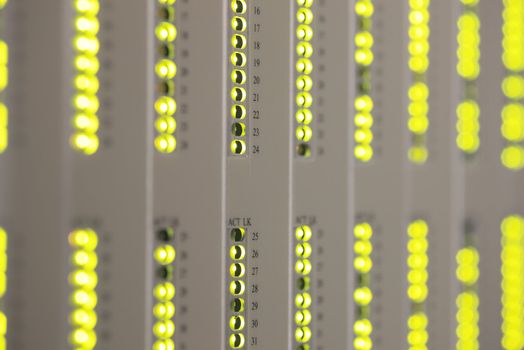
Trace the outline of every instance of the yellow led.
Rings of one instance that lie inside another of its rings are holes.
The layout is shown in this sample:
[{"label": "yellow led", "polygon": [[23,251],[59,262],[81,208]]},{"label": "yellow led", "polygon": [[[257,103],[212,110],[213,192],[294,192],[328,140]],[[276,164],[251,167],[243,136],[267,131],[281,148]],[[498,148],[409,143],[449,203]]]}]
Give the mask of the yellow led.
[{"label": "yellow led", "polygon": [[507,146],[503,151],[501,155],[501,161],[503,165],[507,168],[511,170],[519,170],[524,168],[524,147],[517,145],[513,145],[511,146]]},{"label": "yellow led", "polygon": [[245,18],[237,16],[236,16],[232,18],[231,25],[233,29],[233,30],[241,32],[245,31],[247,28],[247,23]]},{"label": "yellow led", "polygon": [[153,293],[155,297],[158,301],[168,302],[170,301],[174,298],[176,291],[175,287],[172,283],[168,282],[164,282],[166,283],[161,283],[156,285],[154,289]]},{"label": "yellow led", "polygon": [[368,256],[359,256],[354,259],[354,267],[357,272],[364,274],[369,272],[372,268],[373,264],[371,258]]},{"label": "yellow led", "polygon": [[85,35],[77,35],[74,40],[74,46],[76,50],[82,53],[91,55],[95,55],[98,53],[99,49],[100,46],[99,41],[95,36]]},{"label": "yellow led", "polygon": [[364,162],[366,162],[370,161],[373,156],[373,150],[370,145],[357,145],[354,150],[355,157],[360,160]]},{"label": "yellow led", "polygon": [[97,342],[96,334],[94,331],[81,328],[77,328],[71,333],[70,338],[70,343],[75,346],[79,347],[83,349],[94,349]]},{"label": "yellow led", "polygon": [[99,70],[99,63],[98,58],[92,56],[84,55],[78,55],[75,59],[75,67],[78,71],[83,73],[86,74],[96,74]]},{"label": "yellow led", "polygon": [[170,245],[164,245],[156,248],[154,252],[154,258],[158,264],[163,265],[168,265],[173,263],[175,259],[176,255],[176,253],[174,247]]},{"label": "yellow led", "polygon": [[246,13],[247,7],[246,2],[243,0],[233,0],[231,4],[231,8],[234,12],[238,14],[242,14]]},{"label": "yellow led", "polygon": [[153,346],[153,350],[175,350],[175,345],[172,339],[164,339],[162,340],[156,340]]},{"label": "yellow led", "polygon": [[95,76],[90,75],[86,74],[80,74],[76,76],[74,82],[76,90],[77,89],[80,91],[90,94],[94,94],[98,92],[99,88],[99,82],[97,77]]},{"label": "yellow led", "polygon": [[175,326],[173,322],[170,320],[165,320],[161,321],[157,321],[154,325],[153,328],[153,332],[156,337],[162,339],[166,339],[171,338],[174,334],[175,330]]},{"label": "yellow led", "polygon": [[370,96],[366,95],[364,95],[356,98],[355,103],[355,109],[360,112],[371,112],[373,109],[373,101]]},{"label": "yellow led", "polygon": [[297,240],[306,242],[310,240],[312,236],[312,231],[310,227],[306,225],[302,225],[304,226],[300,226],[295,229],[295,236]]},{"label": "yellow led", "polygon": [[176,149],[177,144],[176,139],[175,137],[169,134],[161,134],[156,137],[154,142],[155,148],[158,152],[166,154],[173,153]]},{"label": "yellow led", "polygon": [[158,114],[171,116],[175,114],[176,112],[177,106],[175,101],[173,98],[165,96],[161,96],[156,100],[155,105],[155,109]]},{"label": "yellow led", "polygon": [[69,235],[69,242],[72,246],[85,249],[91,251],[96,248],[98,243],[98,239],[97,235],[93,230],[89,229],[80,229],[72,231]]},{"label": "yellow led", "polygon": [[81,131],[85,132],[89,134],[94,134],[99,128],[99,121],[97,116],[92,114],[84,113],[80,113],[76,114],[73,120],[73,126],[77,129]]},{"label": "yellow led", "polygon": [[172,61],[167,59],[163,59],[156,63],[155,69],[157,76],[162,79],[173,79],[175,76],[177,71],[176,64]]},{"label": "yellow led", "polygon": [[240,349],[244,347],[245,341],[244,335],[240,333],[236,333],[238,334],[231,334],[229,340],[229,344],[232,349]]},{"label": "yellow led", "polygon": [[230,248],[230,255],[231,259],[236,260],[243,260],[245,257],[245,248],[241,245],[235,245]]},{"label": "yellow led", "polygon": [[312,302],[312,299],[310,294],[308,293],[300,293],[295,296],[295,304],[297,308],[302,309],[307,309],[311,306]]},{"label": "yellow led", "polygon": [[177,124],[175,119],[171,116],[160,116],[156,119],[155,123],[155,127],[158,132],[164,134],[173,134],[176,130]]},{"label": "yellow led", "polygon": [[165,42],[172,42],[176,39],[177,35],[177,30],[175,26],[171,23],[167,22],[162,22],[157,25],[157,26],[155,30],[155,33],[158,40]]},{"label": "yellow led", "polygon": [[237,280],[239,281],[233,281],[230,283],[229,290],[232,295],[237,296],[243,295],[245,292],[245,284],[243,281]]},{"label": "yellow led", "polygon": [[93,271],[81,270],[76,270],[70,274],[69,280],[71,285],[75,287],[81,288],[85,288],[87,290],[91,290],[95,288],[98,282],[97,274]]},{"label": "yellow led", "polygon": [[75,7],[76,11],[80,13],[85,15],[89,15],[93,16],[98,14],[99,10],[99,3],[98,1],[88,0],[76,0],[75,5]]},{"label": "yellow led", "polygon": [[82,327],[83,329],[92,330],[94,329],[97,323],[97,317],[96,313],[92,310],[84,309],[77,309],[72,312],[70,316],[70,320],[71,324],[75,326]]},{"label": "yellow led", "polygon": [[296,68],[297,72],[304,74],[311,74],[313,70],[313,65],[311,61],[309,59],[305,58],[302,58],[298,60],[296,64]]},{"label": "yellow led", "polygon": [[98,303],[98,299],[96,293],[92,290],[76,289],[71,296],[71,302],[74,306],[81,307],[85,309],[94,309]]},{"label": "yellow led", "polygon": [[360,336],[369,336],[372,332],[373,329],[372,324],[368,319],[360,319],[355,322],[354,327],[354,333]]},{"label": "yellow led", "polygon": [[82,94],[77,94],[74,98],[73,102],[76,109],[84,112],[93,114],[97,112],[99,108],[99,102],[98,98],[94,95],[86,94],[80,93]]},{"label": "yellow led", "polygon": [[295,330],[295,340],[300,343],[306,343],[310,341],[312,336],[312,333],[309,327],[300,327]]},{"label": "yellow led", "polygon": [[166,302],[162,303],[159,303],[155,305],[153,311],[153,315],[159,320],[168,320],[173,318],[175,314],[175,307],[173,303],[171,302]]},{"label": "yellow led", "polygon": [[297,15],[296,17],[298,22],[304,24],[311,24],[313,20],[314,16],[312,11],[310,9],[306,8],[301,8],[297,10]]},{"label": "yellow led", "polygon": [[519,100],[524,98],[524,77],[517,75],[510,75],[505,78],[502,84],[502,88],[505,96],[511,99],[515,100]]},{"label": "yellow led", "polygon": [[96,35],[99,31],[99,22],[97,18],[92,16],[80,16],[75,19],[75,27],[78,32],[91,35]]},{"label": "yellow led", "polygon": [[241,155],[245,154],[247,150],[247,146],[245,142],[242,140],[233,140],[230,145],[231,152],[234,154]]},{"label": "yellow led", "polygon": [[232,277],[239,278],[243,277],[245,274],[245,268],[244,264],[240,263],[235,263],[230,265],[230,273]]},{"label": "yellow led", "polygon": [[306,259],[301,259],[303,260],[298,260],[295,265],[295,270],[298,274],[303,275],[308,275],[311,273],[312,267],[311,263],[310,261]]},{"label": "yellow led", "polygon": [[308,243],[301,243],[297,245],[295,250],[297,257],[304,258],[308,258],[311,256],[312,252],[312,248],[310,244]]},{"label": "yellow led", "polygon": [[299,40],[310,41],[313,37],[313,31],[311,27],[307,25],[299,25],[297,28],[296,33],[297,37]]},{"label": "yellow led", "polygon": [[312,130],[309,126],[305,125],[297,127],[296,132],[296,138],[301,141],[305,142],[309,142],[311,139],[313,135],[313,131]]},{"label": "yellow led", "polygon": [[296,51],[299,56],[307,58],[311,57],[313,54],[313,47],[310,43],[306,42],[301,42],[297,44]]},{"label": "yellow led", "polygon": [[294,316],[295,323],[299,326],[306,326],[310,324],[312,320],[312,316],[310,311],[306,309],[304,310],[300,310],[295,313],[295,318]]},{"label": "yellow led", "polygon": [[369,18],[373,15],[374,11],[374,7],[372,2],[369,0],[358,0],[355,5],[355,11],[357,15],[365,18]]},{"label": "yellow led", "polygon": [[230,319],[229,325],[231,330],[236,331],[241,331],[245,326],[245,321],[243,316],[232,316]]},{"label": "yellow led", "polygon": [[247,97],[247,93],[245,89],[244,88],[236,87],[231,90],[231,99],[238,103],[241,103],[245,101]]},{"label": "yellow led", "polygon": [[314,0],[297,0],[297,4],[300,6],[304,7],[309,8],[313,5]]},{"label": "yellow led", "polygon": [[230,59],[232,64],[235,66],[240,67],[244,67],[247,63],[247,59],[245,54],[241,52],[233,52],[231,55]]},{"label": "yellow led", "polygon": [[368,287],[363,287],[355,289],[353,296],[355,302],[359,305],[363,306],[368,305],[372,301],[373,295],[371,291]]},{"label": "yellow led", "polygon": [[296,112],[296,121],[299,123],[307,125],[311,123],[313,119],[313,115],[311,111],[308,109],[301,109]]}]

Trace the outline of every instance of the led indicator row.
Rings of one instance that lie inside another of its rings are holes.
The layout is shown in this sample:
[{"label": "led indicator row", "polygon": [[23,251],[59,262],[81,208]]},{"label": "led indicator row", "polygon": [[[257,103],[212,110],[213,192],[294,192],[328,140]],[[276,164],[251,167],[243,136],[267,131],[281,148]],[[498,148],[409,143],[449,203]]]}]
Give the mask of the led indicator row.
[{"label": "led indicator row", "polygon": [[464,154],[469,155],[476,153],[480,145],[480,139],[479,135],[480,127],[479,121],[480,111],[477,98],[477,80],[480,73],[480,20],[478,14],[478,6],[479,0],[460,0],[463,6],[463,10],[461,15],[458,20],[458,28],[457,41],[458,45],[457,54],[457,72],[462,81],[463,90],[460,102],[456,109],[457,122],[456,127],[457,134],[456,141],[457,146]]},{"label": "led indicator row", "polygon": [[75,65],[73,108],[74,106],[73,126],[74,132],[71,138],[71,144],[74,150],[86,155],[93,155],[99,150],[99,121],[98,114],[100,102],[98,97],[99,85],[98,73],[100,64],[98,57],[100,42],[98,37],[99,29],[99,24],[98,15],[100,7],[99,0],[74,0],[75,16],[74,22],[75,26],[74,48],[75,52],[74,67]]},{"label": "led indicator row", "polygon": [[[6,103],[5,104],[4,92],[7,88],[8,84],[9,76],[8,62],[9,52],[7,43],[3,40],[2,36],[4,28],[0,28],[0,154],[4,153],[8,146],[8,109]],[[8,0],[0,0],[0,19],[3,15],[3,11],[7,4]],[[1,21],[4,23],[6,21]]]},{"label": "led indicator row", "polygon": [[408,274],[407,278],[408,286],[407,295],[410,302],[410,313],[407,324],[408,328],[407,342],[410,350],[427,350],[428,336],[427,326],[428,322],[426,311],[426,302],[428,294],[427,279],[428,281],[428,242],[427,238],[428,230],[428,226],[425,221],[419,219],[410,223],[407,230],[409,240],[407,245],[408,255],[407,263],[408,267]]},{"label": "led indicator row", "polygon": [[229,277],[230,313],[228,322],[229,344],[229,349],[240,349],[245,347],[245,330],[246,324],[245,320],[246,316],[245,311],[246,275],[246,248],[245,244],[246,240],[245,228],[237,227],[230,230],[230,254]]},{"label": "led indicator row", "polygon": [[456,316],[457,326],[456,333],[457,339],[456,350],[479,350],[479,344],[478,338],[479,334],[479,300],[477,283],[479,278],[479,254],[476,248],[471,245],[468,245],[458,251],[456,258],[457,265],[456,276],[460,284],[460,292],[456,299],[456,303],[457,311]]},{"label": "led indicator row", "polygon": [[71,232],[68,237],[69,245],[72,250],[71,260],[72,270],[69,276],[69,283],[72,289],[71,299],[72,309],[69,319],[72,330],[70,334],[69,343],[73,349],[83,349],[87,350],[94,349],[97,343],[97,334],[95,328],[97,324],[97,315],[96,308],[98,301],[97,289],[98,279],[97,269],[98,261],[97,249],[98,243],[98,237],[95,231],[91,229],[78,229]]},{"label": "led indicator row", "polygon": [[230,43],[232,47],[230,58],[230,74],[231,72],[230,96],[231,116],[232,120],[230,132],[231,138],[230,150],[233,155],[243,155],[247,152],[246,134],[247,128],[246,121],[248,106],[247,100],[248,92],[248,42],[247,33],[248,27],[247,4],[246,0],[231,0],[231,24],[232,31]]},{"label": "led indicator row", "polygon": [[297,7],[295,28],[296,42],[295,89],[295,122],[296,154],[301,157],[311,157],[311,143],[313,135],[312,123],[314,119],[313,108],[313,96],[312,92],[314,83],[312,76],[314,66],[311,59],[314,53],[314,48],[312,42],[314,35],[313,26],[314,14],[312,10],[314,0],[297,0],[298,8]]},{"label": "led indicator row", "polygon": [[501,224],[501,231],[502,235],[501,244],[502,248],[501,257],[502,267],[501,265],[502,280],[501,284],[502,294],[502,338],[501,345],[504,350],[521,350],[524,346],[524,218],[520,216],[514,215],[505,218]]},{"label": "led indicator row", "polygon": [[373,247],[372,241],[373,231],[372,226],[368,223],[359,223],[354,228],[354,259],[353,264],[356,275],[356,288],[353,296],[356,308],[355,319],[353,326],[354,342],[354,350],[371,350],[373,347],[372,336],[373,326],[370,317],[370,305],[372,301],[373,295],[370,285],[370,275],[373,265],[372,255]]},{"label": "led indicator row", "polygon": [[295,350],[304,350],[312,348],[311,342],[312,340],[312,322],[313,318],[312,313],[311,279],[313,270],[311,259],[313,252],[311,241],[313,237],[313,233],[310,226],[305,225],[295,228],[295,268],[295,294],[294,333],[294,337],[296,345]]},{"label": "led indicator row", "polygon": [[157,232],[156,246],[153,254],[156,273],[156,280],[153,292],[154,298],[154,306],[153,310],[154,322],[152,331],[154,338],[153,350],[175,350],[175,345],[174,339],[175,329],[174,317],[175,315],[175,306],[173,302],[176,293],[173,274],[173,266],[176,256],[176,251],[174,245],[174,230],[171,228],[164,228]]},{"label": "led indicator row", "polygon": [[355,45],[355,60],[357,67],[357,96],[354,102],[355,114],[354,120],[355,128],[355,135],[354,133],[355,145],[354,154],[357,160],[363,162],[369,162],[373,157],[374,152],[372,142],[374,137],[372,128],[374,121],[373,113],[374,103],[371,95],[372,91],[371,67],[374,59],[373,49],[374,41],[372,30],[374,7],[372,0],[358,0],[355,5],[355,10],[357,17],[357,32],[354,39]]},{"label": "led indicator row", "polygon": [[160,153],[165,154],[170,154],[175,151],[177,144],[175,134],[177,124],[175,116],[177,108],[177,104],[175,98],[175,84],[174,80],[177,73],[177,67],[175,61],[175,43],[177,36],[177,28],[175,24],[175,5],[176,0],[158,0],[157,15],[157,21],[155,29],[156,44],[157,50],[155,69],[155,73],[157,88],[157,94],[154,106],[156,117],[155,123],[156,135],[154,142],[155,149]]},{"label": "led indicator row", "polygon": [[6,293],[7,287],[7,262],[8,258],[7,253],[7,232],[0,226],[0,305],[2,306],[0,310],[0,350],[4,350],[7,349],[6,343],[7,325],[7,317],[5,311],[5,307],[4,298]]},{"label": "led indicator row", "polygon": [[502,59],[506,72],[506,76],[502,84],[502,90],[506,99],[506,103],[501,113],[502,124],[501,127],[501,133],[506,144],[501,154],[501,163],[507,168],[513,170],[521,170],[524,166],[524,148],[523,144],[524,138],[524,79],[523,75],[524,69],[524,5],[522,1],[518,0],[504,0],[503,25],[503,52]]},{"label": "led indicator row", "polygon": [[408,124],[408,128],[411,134],[411,145],[408,151],[408,157],[410,161],[416,164],[421,164],[425,163],[428,157],[427,140],[427,133],[429,125],[428,113],[429,109],[428,104],[428,100],[430,91],[427,82],[427,73],[429,66],[429,58],[430,44],[429,40],[430,32],[430,25],[429,27],[430,16],[429,12],[430,0],[412,0],[408,2],[410,6],[409,17],[409,43],[408,47],[409,57],[409,67],[411,74],[411,85],[408,92],[409,103],[408,110],[409,117]]}]

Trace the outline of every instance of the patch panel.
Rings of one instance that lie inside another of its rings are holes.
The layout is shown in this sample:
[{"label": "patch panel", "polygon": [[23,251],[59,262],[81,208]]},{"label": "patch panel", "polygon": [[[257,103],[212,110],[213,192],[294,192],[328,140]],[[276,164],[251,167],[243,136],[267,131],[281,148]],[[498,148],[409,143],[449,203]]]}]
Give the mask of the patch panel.
[{"label": "patch panel", "polygon": [[513,349],[522,347],[520,308],[513,300],[521,298],[519,276],[522,224],[519,119],[520,87],[519,48],[521,17],[521,1],[411,0],[400,3],[383,0],[289,0],[274,2],[259,0],[157,0],[40,2],[30,0],[14,2],[1,11],[0,40],[9,43],[9,85],[0,98],[9,109],[8,150],[0,158],[0,226],[9,232],[9,245],[0,229],[0,348],[29,349],[274,349],[297,350],[356,349]]}]

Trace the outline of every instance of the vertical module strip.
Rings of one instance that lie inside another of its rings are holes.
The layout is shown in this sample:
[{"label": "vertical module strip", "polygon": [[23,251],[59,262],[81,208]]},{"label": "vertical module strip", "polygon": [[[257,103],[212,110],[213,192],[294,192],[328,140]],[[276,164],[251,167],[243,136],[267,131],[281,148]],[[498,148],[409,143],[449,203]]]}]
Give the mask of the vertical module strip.
[{"label": "vertical module strip", "polygon": [[373,137],[373,132],[372,127],[374,122],[373,111],[374,106],[372,94],[372,85],[371,68],[374,58],[373,50],[374,38],[372,32],[374,6],[372,0],[358,0],[355,5],[355,10],[357,17],[357,29],[354,40],[355,50],[354,56],[357,68],[357,90],[356,98],[354,102],[355,114],[354,118],[355,130],[354,136],[355,144],[354,154],[357,160],[361,162],[368,162],[373,158],[374,150],[372,145]]},{"label": "vertical module strip", "polygon": [[175,43],[177,36],[177,29],[175,23],[175,4],[176,0],[157,0],[156,22],[155,33],[157,51],[155,65],[155,73],[156,83],[154,108],[156,115],[155,123],[156,135],[154,142],[154,146],[157,152],[164,154],[170,154],[175,151],[177,144],[175,133],[177,126],[175,115],[177,108],[177,104],[175,98],[175,79],[177,71],[177,67],[175,61],[176,50]]},{"label": "vertical module strip", "polygon": [[409,29],[408,33],[409,39],[408,49],[409,55],[409,61],[408,65],[411,73],[411,84],[408,91],[408,97],[409,101],[408,110],[409,118],[408,123],[408,127],[411,137],[411,143],[408,152],[408,159],[413,163],[418,164],[422,164],[426,162],[429,155],[427,143],[427,134],[429,126],[428,114],[429,110],[428,101],[430,92],[427,80],[427,72],[430,64],[429,59],[430,44],[429,40],[430,34],[430,25],[429,27],[430,16],[429,12],[430,0],[409,0]]},{"label": "vertical module strip", "polygon": [[501,163],[507,168],[513,170],[521,170],[524,166],[524,84],[524,79],[523,75],[524,69],[524,3],[520,0],[504,0],[503,25],[503,52],[502,59],[506,72],[506,76],[502,84],[502,88],[506,101],[501,113],[502,122],[501,129],[501,133],[505,142],[505,146],[501,154]]},{"label": "vertical module strip", "polygon": [[228,271],[228,289],[229,309],[227,313],[228,317],[227,323],[228,331],[228,349],[244,349],[246,336],[245,332],[246,322],[246,287],[247,283],[246,268],[246,259],[247,243],[246,230],[242,227],[234,227],[229,229],[230,235],[228,244],[229,248]]},{"label": "vertical module strip", "polygon": [[248,6],[246,0],[230,0],[231,6],[230,16],[231,20],[230,41],[231,45],[228,70],[230,77],[228,88],[230,95],[228,99],[231,118],[228,118],[228,140],[230,140],[230,154],[238,156],[246,156],[248,148],[249,113],[248,90],[248,45],[248,27],[249,23]]},{"label": "vertical module strip", "polygon": [[176,292],[174,282],[174,264],[176,256],[174,230],[171,228],[162,228],[156,232],[154,255],[154,272],[155,280],[153,292],[154,298],[154,306],[153,310],[154,322],[152,330],[154,338],[152,350],[175,350],[175,345],[174,337],[175,331],[175,325],[174,321],[175,311],[175,305],[173,301]]},{"label": "vertical module strip", "polygon": [[98,279],[97,269],[98,261],[97,249],[98,243],[98,235],[94,230],[87,228],[73,230],[68,236],[69,246],[72,251],[71,256],[71,265],[72,270],[69,276],[69,284],[72,290],[70,297],[72,308],[69,319],[70,325],[72,329],[69,339],[70,348],[90,350],[95,348],[97,343],[97,334],[95,329],[98,318],[96,308],[98,301],[97,289]]},{"label": "vertical module strip", "polygon": [[456,332],[457,341],[456,346],[457,350],[479,350],[479,299],[478,291],[479,267],[479,253],[477,249],[471,232],[466,232],[464,237],[463,248],[459,250],[456,256],[456,261],[457,265],[456,272],[456,277],[460,285],[460,291],[456,299],[456,305],[457,309],[456,316],[457,327]]},{"label": "vertical module strip", "polygon": [[314,19],[313,6],[314,0],[297,0],[297,5],[295,25],[295,43],[296,47],[295,82],[295,131],[296,155],[300,157],[307,158],[311,156],[312,152],[312,148],[311,143],[314,136],[312,127],[314,119],[313,106],[313,94],[312,92],[314,83],[312,77],[314,67],[311,60],[314,53],[314,46],[311,44],[314,37],[314,31],[312,25]]},{"label": "vertical module strip", "polygon": [[428,295],[428,288],[427,284],[428,278],[428,264],[429,260],[427,252],[428,248],[428,241],[427,237],[429,229],[425,220],[417,219],[409,224],[407,231],[408,237],[407,249],[408,253],[408,257],[407,261],[408,271],[407,280],[408,284],[407,295],[410,302],[407,326],[408,327],[407,342],[411,349],[427,349],[428,339],[428,317],[426,311],[426,303]]},{"label": "vertical module strip", "polygon": [[98,36],[100,24],[99,26],[98,14],[100,9],[99,0],[74,0],[74,7],[75,13],[74,24],[75,28],[74,45],[75,54],[74,63],[75,70],[74,79],[74,92],[73,101],[74,113],[72,121],[73,125],[73,134],[71,137],[71,145],[74,150],[86,155],[93,155],[98,151],[100,142],[98,133],[99,129],[99,120],[98,113],[100,104],[98,99],[99,83],[98,74],[100,66],[98,56],[100,45]]},{"label": "vertical module strip", "polygon": [[501,347],[505,350],[521,350],[524,346],[524,218],[517,215],[513,215],[505,218],[501,224],[501,231],[502,235],[501,242],[501,264],[502,281],[501,283],[502,295],[501,299],[502,303],[502,334]]},{"label": "vertical module strip", "polygon": [[370,317],[370,307],[373,297],[373,293],[370,286],[371,280],[370,275],[373,264],[371,255],[373,250],[372,238],[373,234],[373,227],[367,222],[358,223],[354,228],[354,257],[353,264],[356,275],[355,282],[355,288],[353,297],[355,305],[355,314],[353,328],[354,339],[353,346],[355,350],[371,350],[373,347],[372,335],[373,327]]},{"label": "vertical module strip", "polygon": [[9,47],[5,39],[5,34],[6,30],[5,25],[6,21],[3,19],[4,15],[4,10],[8,2],[7,0],[0,0],[0,52],[0,154],[4,153],[7,149],[9,141],[8,124],[8,108],[5,99],[5,91],[8,87],[9,75],[9,69],[8,65],[9,55]]},{"label": "vertical module strip", "polygon": [[459,104],[456,110],[457,121],[456,128],[457,135],[456,140],[457,147],[466,155],[474,155],[480,147],[480,139],[479,135],[480,129],[479,119],[480,115],[480,107],[478,103],[478,93],[477,82],[480,72],[480,20],[478,14],[478,8],[479,0],[460,0],[463,8],[457,23],[458,27],[457,42],[458,46],[457,53],[457,73],[461,79],[462,91]]},{"label": "vertical module strip", "polygon": [[303,225],[295,228],[294,241],[295,254],[294,271],[295,278],[294,291],[294,320],[295,324],[294,328],[294,350],[307,350],[313,348],[311,343],[313,339],[312,325],[313,317],[312,309],[313,299],[311,294],[313,266],[311,262],[313,259],[313,249],[311,243],[313,236],[313,232],[310,226]]}]

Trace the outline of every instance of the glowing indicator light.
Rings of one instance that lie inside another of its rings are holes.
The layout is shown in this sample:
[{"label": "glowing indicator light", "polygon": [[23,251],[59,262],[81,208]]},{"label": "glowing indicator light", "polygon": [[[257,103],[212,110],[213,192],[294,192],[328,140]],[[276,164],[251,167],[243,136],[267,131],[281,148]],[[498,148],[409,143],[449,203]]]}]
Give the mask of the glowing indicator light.
[{"label": "glowing indicator light", "polygon": [[407,324],[408,328],[407,341],[410,348],[426,348],[428,340],[426,306],[426,302],[428,295],[428,288],[427,284],[428,274],[428,266],[429,260],[427,252],[428,246],[428,241],[427,237],[429,230],[427,222],[423,220],[419,219],[410,223],[407,228],[408,240],[407,246],[408,256],[407,262],[408,270],[407,280],[408,284],[407,295],[410,302],[410,312]]},{"label": "glowing indicator light", "polygon": [[312,153],[311,143],[314,138],[314,130],[312,122],[315,120],[313,111],[314,103],[314,80],[312,76],[314,66],[310,59],[314,53],[314,47],[312,43],[314,36],[314,18],[315,20],[313,1],[302,1],[298,0],[297,4],[295,24],[296,60],[295,66],[296,70],[294,77],[295,81],[295,130],[296,152],[297,156],[304,158],[310,157]]},{"label": "glowing indicator light", "polygon": [[427,135],[429,126],[428,111],[429,87],[427,83],[427,73],[429,66],[429,55],[430,45],[429,40],[430,28],[429,24],[430,20],[429,5],[430,7],[430,0],[425,1],[410,1],[408,34],[409,38],[408,51],[409,57],[408,66],[411,73],[411,83],[408,92],[409,105],[408,108],[408,128],[411,138],[411,144],[408,151],[408,159],[415,164],[423,164],[427,161],[429,154],[427,146]]},{"label": "glowing indicator light", "polygon": [[228,303],[230,306],[229,311],[226,315],[227,319],[229,338],[229,348],[234,349],[240,349],[244,347],[245,343],[245,333],[246,323],[245,302],[244,298],[246,293],[246,249],[244,245],[247,241],[246,236],[246,229],[243,227],[234,227],[229,230],[229,240],[231,243],[230,248],[228,282]]},{"label": "glowing indicator light", "polygon": [[98,284],[97,264],[98,260],[97,254],[98,240],[98,235],[94,230],[86,228],[87,229],[76,229],[70,233],[68,239],[69,245],[72,250],[71,258],[72,270],[69,276],[69,284],[72,289],[70,298],[73,309],[71,310],[69,318],[69,323],[72,328],[69,338],[70,345],[76,348],[89,349],[94,349],[97,343],[97,334],[95,329],[97,324],[97,318],[96,308],[98,301],[96,289]]},{"label": "glowing indicator light", "polygon": [[480,19],[478,15],[478,6],[479,0],[460,0],[462,4],[462,12],[457,23],[458,31],[457,38],[457,63],[456,67],[457,73],[461,80],[462,88],[462,93],[461,100],[456,109],[456,146],[466,155],[474,155],[478,150],[480,146],[480,125],[479,120],[481,111],[477,99],[477,80],[480,73]]},{"label": "glowing indicator light", "polygon": [[[247,115],[249,87],[248,80],[248,49],[246,32],[248,24],[248,3],[243,0],[231,0],[231,23],[230,38],[231,50],[229,56],[229,70],[231,79],[228,86],[229,92],[228,102],[232,117],[229,121],[230,128],[229,139],[229,151],[231,155],[238,156],[246,156],[248,148],[247,140],[248,132],[247,134],[248,127],[246,119]],[[242,124],[238,120],[243,120]]]},{"label": "glowing indicator light", "polygon": [[173,269],[176,257],[176,252],[174,244],[174,230],[168,227],[158,230],[156,234],[156,246],[153,252],[154,268],[162,273],[157,273],[154,287],[152,293],[154,300],[154,306],[152,311],[154,318],[154,323],[152,327],[152,332],[154,339],[152,350],[161,349],[174,349],[175,345],[174,336],[176,327],[174,322],[175,310],[174,300],[176,295],[176,289],[174,284]]},{"label": "glowing indicator light", "polygon": [[313,317],[312,302],[313,304],[311,285],[311,280],[314,272],[311,258],[313,254],[312,242],[313,236],[313,231],[311,227],[307,225],[296,226],[294,232],[295,252],[294,280],[295,278],[294,289],[295,296],[294,321],[294,338],[298,349],[309,349],[312,345],[312,335]]},{"label": "glowing indicator light", "polygon": [[371,337],[373,327],[370,318],[370,309],[373,298],[373,293],[370,287],[370,275],[373,263],[372,259],[373,243],[372,245],[373,230],[372,226],[366,222],[362,222],[355,225],[353,232],[354,239],[353,250],[354,252],[353,265],[355,273],[355,289],[353,292],[353,301],[355,304],[355,320],[353,326],[353,334],[354,338],[353,342],[355,350],[371,350],[373,345]]},{"label": "glowing indicator light", "polygon": [[[7,90],[9,78],[9,48],[7,43],[2,39],[1,35],[2,33],[0,31],[0,154],[4,153],[8,146],[9,141],[8,118],[8,108],[5,99],[5,91]],[[7,0],[3,0],[5,1],[0,1],[0,18],[3,14],[3,10],[7,4]]]},{"label": "glowing indicator light", "polygon": [[459,250],[456,256],[456,261],[457,265],[456,272],[456,277],[460,284],[460,292],[456,299],[457,314],[456,312],[457,330],[456,328],[457,343],[456,348],[466,350],[479,350],[479,344],[478,338],[479,334],[479,313],[478,309],[479,303],[478,289],[477,284],[479,277],[479,254],[476,248],[472,245],[470,236],[466,234],[466,243],[465,247]]},{"label": "glowing indicator light", "polygon": [[522,75],[524,71],[524,21],[522,20],[524,16],[524,7],[521,1],[515,0],[504,0],[503,25],[503,40],[502,44],[503,48],[502,60],[506,70],[506,76],[502,84],[502,90],[506,99],[506,103],[501,112],[501,134],[506,143],[501,153],[500,157],[502,165],[508,169],[515,171],[521,170],[524,166],[524,107],[523,103],[524,95],[524,79]]},{"label": "glowing indicator light", "polygon": [[73,85],[75,93],[72,99],[73,109],[72,125],[73,133],[70,138],[71,147],[76,151],[85,155],[93,155],[99,150],[100,142],[98,133],[99,129],[99,120],[98,113],[100,105],[98,98],[99,84],[98,76],[99,68],[98,56],[100,48],[100,42],[98,35],[100,27],[98,18],[98,14],[100,9],[99,0],[75,0],[75,17],[74,22],[75,36],[73,40],[73,48],[75,52],[74,66],[75,72]]},{"label": "glowing indicator light", "polygon": [[516,350],[524,347],[524,257],[524,217],[517,215],[513,215],[505,218],[501,224],[501,248],[502,246],[501,256],[502,268],[501,266],[502,280],[501,284],[502,294],[501,300],[502,302],[502,332],[501,347],[505,350]]},{"label": "glowing indicator light", "polygon": [[175,81],[177,74],[177,66],[174,59],[177,36],[178,35],[175,20],[175,0],[158,0],[158,16],[154,34],[155,34],[157,49],[156,61],[154,71],[158,91],[154,105],[154,109],[156,113],[155,127],[156,133],[154,141],[154,147],[157,152],[161,154],[172,154],[177,149],[177,140],[175,135],[177,122],[176,117],[177,105],[175,97]]},{"label": "glowing indicator light", "polygon": [[355,5],[354,10],[357,16],[357,31],[354,37],[354,57],[357,67],[357,96],[354,102],[354,109],[355,113],[354,122],[355,127],[354,140],[355,144],[354,151],[354,155],[357,160],[364,163],[368,162],[373,158],[374,154],[373,142],[374,136],[372,127],[374,119],[373,114],[374,104],[372,96],[371,70],[374,59],[373,47],[374,45],[374,37],[372,31],[373,23],[374,5],[372,0],[358,0]]}]

